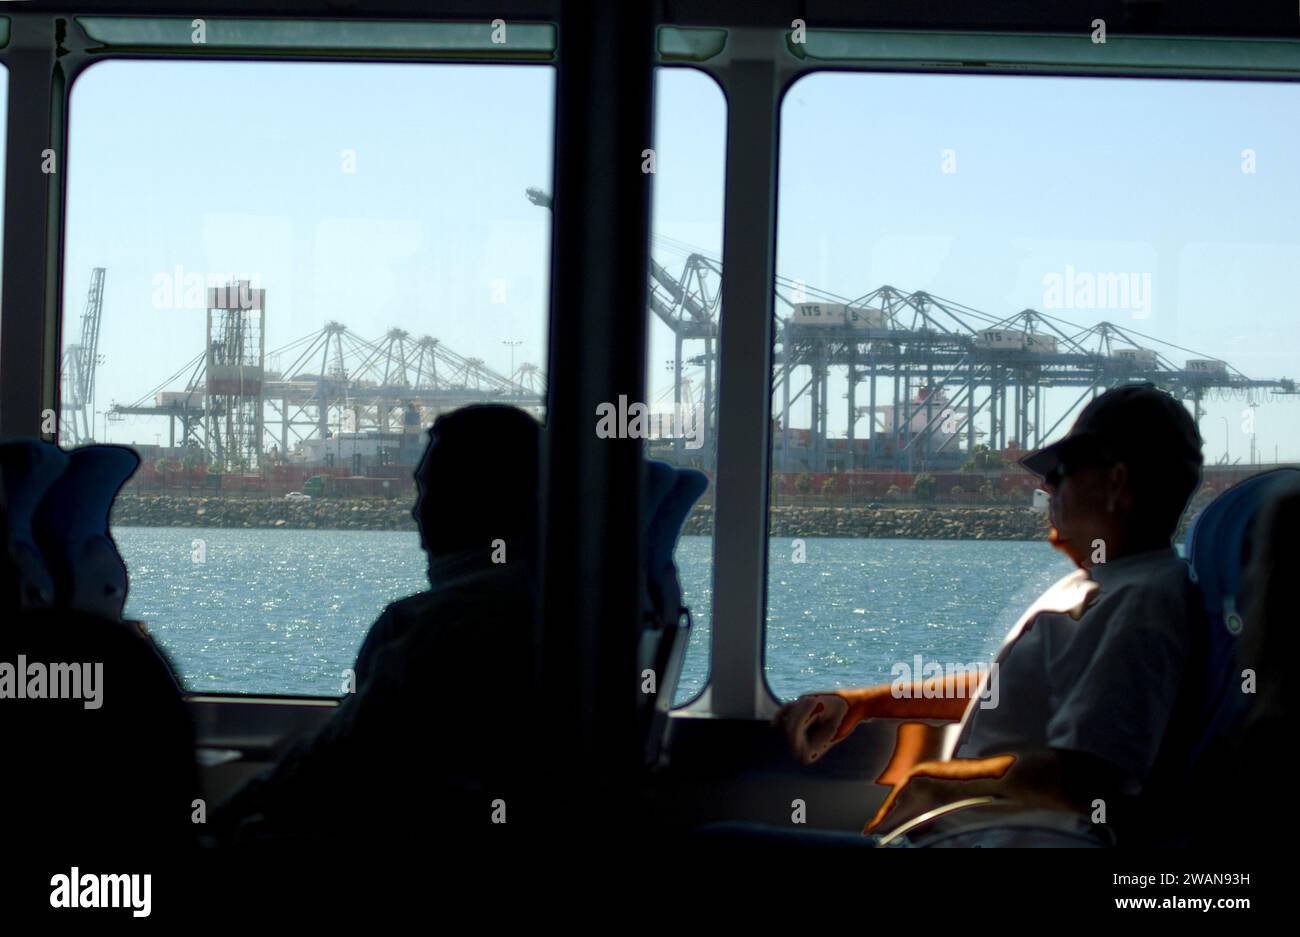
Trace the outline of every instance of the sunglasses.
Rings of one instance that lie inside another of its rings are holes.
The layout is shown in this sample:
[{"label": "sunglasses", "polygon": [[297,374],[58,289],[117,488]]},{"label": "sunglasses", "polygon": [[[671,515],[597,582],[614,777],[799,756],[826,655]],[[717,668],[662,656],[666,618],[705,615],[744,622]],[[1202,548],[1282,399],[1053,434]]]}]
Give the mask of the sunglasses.
[{"label": "sunglasses", "polygon": [[1095,455],[1091,457],[1075,457],[1058,461],[1043,477],[1045,484],[1053,487],[1058,486],[1065,477],[1082,469],[1107,467],[1116,463],[1115,459],[1100,455]]}]

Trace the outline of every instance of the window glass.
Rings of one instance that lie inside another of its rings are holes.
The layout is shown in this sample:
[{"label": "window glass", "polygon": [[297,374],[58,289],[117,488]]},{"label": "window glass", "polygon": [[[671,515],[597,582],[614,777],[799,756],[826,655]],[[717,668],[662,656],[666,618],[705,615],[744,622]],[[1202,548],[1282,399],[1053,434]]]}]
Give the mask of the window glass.
[{"label": "window glass", "polygon": [[724,96],[714,79],[701,72],[685,68],[660,68],[656,74],[653,199],[647,374],[650,421],[649,457],[705,471],[711,485],[688,518],[675,555],[686,605],[690,608],[693,626],[675,700],[686,702],[703,688],[708,676],[712,577],[712,480],[716,463],[715,428],[720,301],[726,108]]},{"label": "window glass", "polygon": [[988,661],[1023,608],[1073,565],[1046,543],[1047,517],[1031,510],[1036,479],[1015,464],[1021,455],[1063,436],[1086,401],[1112,384],[1147,379],[1177,395],[1198,419],[1207,469],[1192,511],[1241,476],[1300,458],[1300,423],[1292,381],[1300,369],[1300,318],[1285,312],[1300,251],[1294,220],[1300,215],[1298,89],[1290,84],[1124,79],[817,73],[792,85],[781,105],[778,247],[766,676],[778,698],[833,687],[886,683],[924,663],[960,666]]},{"label": "window glass", "polygon": [[552,179],[553,70],[539,66],[118,61],[98,64],[78,78],[71,96],[63,326],[60,441],[69,447],[95,440],[134,446],[144,461],[117,504],[112,528],[132,577],[126,615],[143,620],[175,660],[188,690],[338,695],[365,631],[387,603],[426,587],[425,563],[411,519],[412,473],[435,415],[473,401],[512,402],[543,415],[551,215],[525,194]]}]

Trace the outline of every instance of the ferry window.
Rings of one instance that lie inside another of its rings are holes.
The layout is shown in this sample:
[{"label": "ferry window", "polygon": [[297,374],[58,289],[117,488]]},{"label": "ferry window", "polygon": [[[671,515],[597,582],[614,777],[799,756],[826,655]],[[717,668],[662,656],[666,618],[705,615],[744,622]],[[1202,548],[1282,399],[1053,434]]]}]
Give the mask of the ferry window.
[{"label": "ferry window", "polygon": [[112,527],[132,578],[126,615],[143,621],[175,660],[188,690],[338,696],[366,630],[387,603],[426,587],[425,563],[409,513],[414,495],[411,475],[435,415],[473,401],[511,402],[543,416],[551,217],[526,193],[552,180],[553,70],[547,66],[155,61],[108,61],[79,76],[71,94],[59,438],[66,447],[100,440],[134,446],[144,461],[116,504]]},{"label": "ferry window", "polygon": [[[653,202],[647,376],[651,422],[647,456],[704,471],[712,480],[716,462],[715,427],[720,300],[726,105],[721,89],[709,75],[688,68],[658,68],[656,75]],[[691,610],[693,625],[675,702],[684,703],[701,690],[708,677],[712,576],[712,483],[686,523],[676,554],[684,601]]]},{"label": "ferry window", "polygon": [[1300,319],[1284,313],[1300,251],[1294,220],[1299,215],[1300,87],[1279,83],[843,73],[821,72],[794,83],[781,105],[766,674],[775,696],[887,682],[926,663],[957,666],[987,662],[1018,615],[1041,591],[1073,567],[1046,543],[1047,518],[1031,509],[1036,479],[1015,464],[1022,454],[1063,436],[1088,398],[1116,383],[1147,379],[1177,395],[1197,418],[1204,442],[1205,480],[1187,515],[1235,480],[1300,456],[1294,376],[1300,369]]}]

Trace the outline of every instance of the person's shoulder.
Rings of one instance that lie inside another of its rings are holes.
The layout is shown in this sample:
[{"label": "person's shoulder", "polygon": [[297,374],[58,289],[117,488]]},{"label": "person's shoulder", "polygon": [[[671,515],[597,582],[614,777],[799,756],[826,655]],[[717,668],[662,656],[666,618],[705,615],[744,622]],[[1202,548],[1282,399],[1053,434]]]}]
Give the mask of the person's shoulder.
[{"label": "person's shoulder", "polygon": [[1176,553],[1169,553],[1151,561],[1149,577],[1154,581],[1164,584],[1169,588],[1183,588],[1190,582],[1191,570],[1188,561]]},{"label": "person's shoulder", "polygon": [[418,618],[430,608],[436,605],[438,598],[435,593],[429,590],[424,591],[407,596],[389,603],[381,614],[380,619],[400,619]]},{"label": "person's shoulder", "polygon": [[30,656],[75,654],[79,657],[100,660],[111,656],[120,668],[131,662],[142,669],[165,674],[169,680],[174,680],[170,663],[141,622],[116,620],[70,609],[41,609],[21,612],[6,623],[0,646],[12,645]]},{"label": "person's shoulder", "polygon": [[476,561],[468,563],[448,564],[433,589],[440,592],[512,589],[525,586],[527,579],[528,563],[521,560],[497,563]]},{"label": "person's shoulder", "polygon": [[1107,584],[1109,588],[1103,587],[1103,591],[1109,591],[1115,594],[1151,600],[1165,600],[1182,603],[1191,596],[1193,589],[1189,564],[1182,558],[1172,553],[1167,556],[1154,557],[1144,562],[1119,581]]},{"label": "person's shoulder", "polygon": [[507,564],[458,570],[455,575],[441,579],[429,589],[391,603],[381,616],[382,628],[394,637],[404,637],[413,630],[427,631],[431,628],[446,632],[463,619],[482,621],[492,617],[495,609],[504,612],[531,604],[528,577],[519,567]]},{"label": "person's shoulder", "polygon": [[374,657],[381,649],[402,638],[413,625],[427,619],[435,598],[427,590],[397,600],[387,605],[372,625],[362,643],[357,660],[358,676],[368,671]]},{"label": "person's shoulder", "polygon": [[1115,622],[1184,636],[1195,628],[1198,621],[1198,597],[1187,562],[1175,554],[1146,561],[1140,569],[1103,590]]}]

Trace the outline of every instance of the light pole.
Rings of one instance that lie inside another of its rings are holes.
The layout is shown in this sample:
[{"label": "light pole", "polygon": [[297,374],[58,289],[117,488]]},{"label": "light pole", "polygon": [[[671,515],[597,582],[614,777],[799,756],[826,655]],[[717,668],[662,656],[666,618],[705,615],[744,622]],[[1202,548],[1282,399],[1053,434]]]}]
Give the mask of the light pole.
[{"label": "light pole", "polygon": [[[92,370],[91,373],[93,382],[94,369],[103,364],[105,360],[104,354],[96,354],[93,359],[91,366]],[[92,387],[91,400],[91,408],[93,414],[97,400],[97,388]],[[94,434],[94,427],[92,424],[91,431],[92,437]],[[106,423],[105,425],[105,436],[106,434]]]},{"label": "light pole", "polygon": [[671,421],[672,443],[674,455],[680,462],[684,443],[685,422],[682,395],[681,377],[676,359],[667,359],[665,363],[665,370],[673,376],[673,402],[674,410]]},{"label": "light pole", "polygon": [[514,373],[514,356],[515,348],[523,344],[522,340],[502,340],[502,344],[510,347],[510,367],[511,395],[518,396]]},{"label": "light pole", "polygon": [[1250,463],[1253,467],[1256,463],[1256,433],[1255,420],[1258,404],[1253,402],[1249,404],[1251,411],[1251,434]]},{"label": "light pole", "polygon": [[[526,199],[533,205],[553,212],[553,197],[540,188],[534,187],[528,187],[525,192]],[[513,389],[515,385],[513,371],[513,347],[512,349],[511,380]],[[502,344],[509,344],[507,341]]]},{"label": "light pole", "polygon": [[1225,427],[1225,451],[1224,464],[1226,465],[1230,464],[1229,433],[1229,425],[1227,417],[1222,417]]}]

